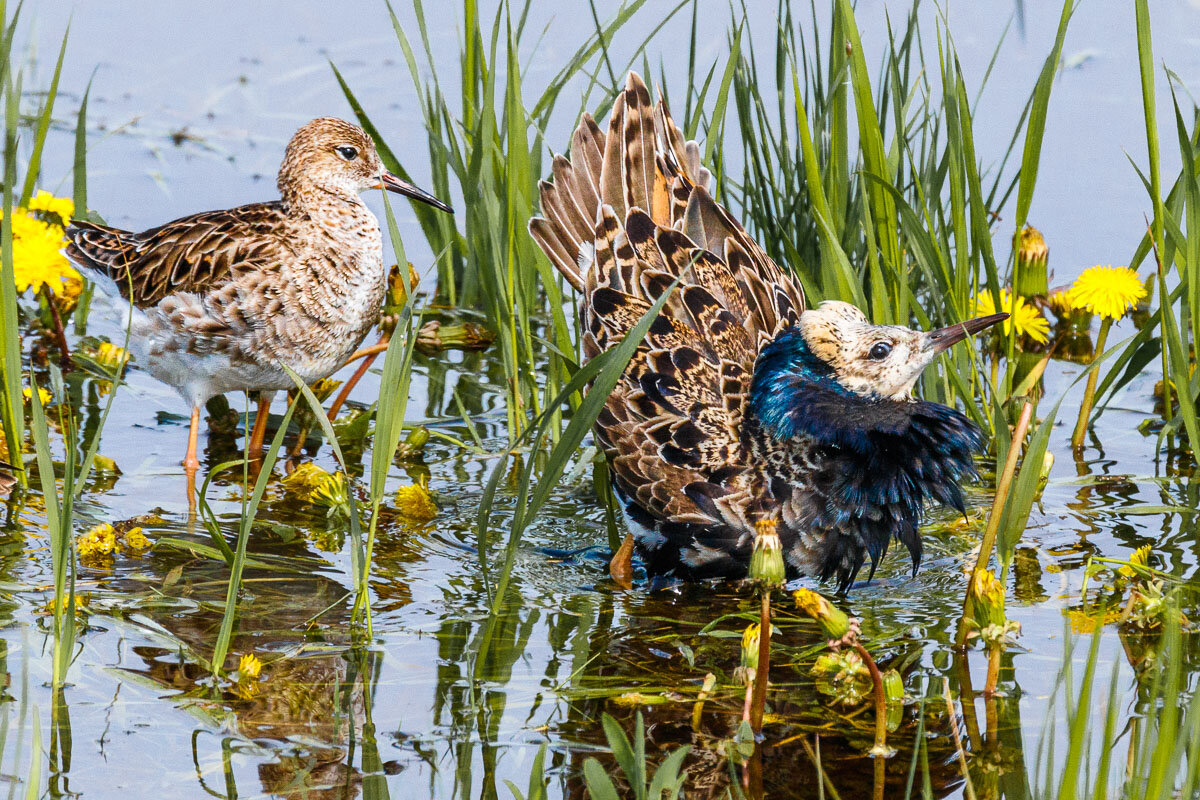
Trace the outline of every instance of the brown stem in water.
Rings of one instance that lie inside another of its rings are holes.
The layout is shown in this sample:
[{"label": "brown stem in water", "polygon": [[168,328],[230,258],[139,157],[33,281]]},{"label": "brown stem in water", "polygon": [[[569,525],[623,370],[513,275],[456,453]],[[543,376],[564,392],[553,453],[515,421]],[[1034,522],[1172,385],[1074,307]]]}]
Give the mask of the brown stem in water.
[{"label": "brown stem in water", "polygon": [[882,763],[882,753],[886,748],[887,726],[886,716],[887,712],[886,703],[887,703],[882,674],[870,653],[861,643],[855,641],[853,645],[860,657],[867,666],[872,679],[875,710],[875,739],[874,746],[881,752],[875,757]]},{"label": "brown stem in water", "polygon": [[975,706],[975,694],[970,676],[969,655],[970,651],[965,649],[956,654],[955,658],[958,668],[961,704],[961,711],[966,728],[969,741],[973,750],[980,750],[983,744],[978,723]]},{"label": "brown stem in water", "polygon": [[1003,508],[1009,493],[1024,440],[1032,418],[1034,404],[1027,399],[1014,430],[1006,462],[998,482],[996,491],[988,522],[963,600],[963,608],[958,625],[956,637],[956,646],[960,648],[965,647],[968,633],[966,621],[969,617],[970,597],[976,571],[985,568],[990,560],[997,536]]},{"label": "brown stem in water", "polygon": [[969,800],[977,800],[970,777],[966,755],[958,727],[958,723],[948,679],[943,678],[943,696],[946,704],[949,722],[957,753],[964,782],[965,793]]},{"label": "brown stem in water", "polygon": [[760,589],[761,593],[760,629],[758,664],[753,685],[753,697],[751,707],[750,719],[751,725],[756,734],[761,732],[764,713],[769,671],[771,627],[770,616],[770,603],[771,589],[765,586]]},{"label": "brown stem in water", "polygon": [[60,352],[60,365],[64,371],[70,371],[73,367],[69,346],[66,337],[65,331],[54,295],[49,289],[47,284],[43,284],[41,290],[50,312],[56,339]]},{"label": "brown stem in water", "polygon": [[[985,702],[991,700],[995,695],[998,682],[1001,664],[1002,647],[997,644],[993,644],[988,647],[988,668],[984,691]],[[992,720],[988,719],[988,726],[989,731],[993,729]]]}]

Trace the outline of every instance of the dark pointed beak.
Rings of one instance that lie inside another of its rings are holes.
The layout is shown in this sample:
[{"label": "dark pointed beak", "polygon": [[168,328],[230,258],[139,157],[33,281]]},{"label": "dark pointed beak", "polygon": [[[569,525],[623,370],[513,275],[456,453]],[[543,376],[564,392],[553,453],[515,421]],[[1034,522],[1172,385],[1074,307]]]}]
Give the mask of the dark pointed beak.
[{"label": "dark pointed beak", "polygon": [[964,339],[1008,318],[1009,313],[998,313],[972,319],[926,333],[926,347],[931,349],[935,352],[940,352],[945,350]]},{"label": "dark pointed beak", "polygon": [[403,195],[427,204],[446,212],[453,214],[453,209],[448,205],[424,190],[388,172],[384,172],[381,177],[380,188]]}]

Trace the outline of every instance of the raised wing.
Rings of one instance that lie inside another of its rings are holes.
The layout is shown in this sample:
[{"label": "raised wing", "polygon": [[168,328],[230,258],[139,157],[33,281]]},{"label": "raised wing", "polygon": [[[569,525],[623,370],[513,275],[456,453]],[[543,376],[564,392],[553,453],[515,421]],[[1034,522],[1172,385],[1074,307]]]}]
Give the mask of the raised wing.
[{"label": "raised wing", "polygon": [[68,245],[65,253],[76,264],[114,282],[121,295],[139,307],[151,306],[174,292],[202,292],[228,281],[239,272],[278,262],[291,255],[285,238],[279,235],[285,215],[281,202],[269,202],[188,216],[140,233],[131,232],[83,221],[75,221],[67,229]]},{"label": "raised wing", "polygon": [[751,499],[760,495],[756,471],[749,469],[740,430],[755,361],[761,347],[798,318],[805,301],[799,284],[769,258],[732,215],[709,195],[710,174],[701,167],[698,144],[685,141],[662,101],[653,106],[645,83],[633,72],[616,100],[606,134],[585,114],[572,139],[570,159],[554,156],[553,181],[541,183],[542,216],[530,221],[531,234],[568,282],[582,293],[583,350],[589,359],[615,345],[676,279],[678,284],[597,419],[596,434],[612,461],[617,490],[656,519],[670,523],[750,530]]}]

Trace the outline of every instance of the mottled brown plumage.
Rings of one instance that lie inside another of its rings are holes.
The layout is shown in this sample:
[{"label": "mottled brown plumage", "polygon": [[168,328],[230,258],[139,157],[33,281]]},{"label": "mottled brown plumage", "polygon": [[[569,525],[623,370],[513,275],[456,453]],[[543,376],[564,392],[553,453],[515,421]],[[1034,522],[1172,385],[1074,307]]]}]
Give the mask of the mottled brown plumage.
[{"label": "mottled brown plumage", "polygon": [[572,138],[570,158],[554,157],[552,183],[541,183],[542,216],[530,221],[530,233],[569,283],[581,292],[582,351],[590,359],[616,345],[672,286],[676,285],[598,416],[594,434],[611,462],[616,492],[649,572],[694,578],[747,576],[755,544],[780,548],[787,575],[834,576],[846,587],[870,556],[872,569],[894,538],[904,543],[917,565],[922,551],[917,528],[928,500],[962,508],[958,479],[973,472],[971,453],[983,440],[970,421],[949,407],[914,400],[910,392],[921,371],[947,347],[1003,317],[993,316],[931,332],[871,324],[853,305],[829,302],[808,311],[799,282],[774,262],[709,192],[710,175],[699,164],[699,145],[685,141],[662,102],[653,105],[646,85],[633,73],[615,102],[606,133],[586,114]]},{"label": "mottled brown plumage", "polygon": [[[178,390],[191,405],[195,421],[199,407],[212,395],[237,390],[269,392],[293,386],[284,365],[308,382],[327,376],[340,367],[379,318],[386,281],[379,223],[358,195],[367,188],[386,188],[449,210],[432,196],[384,171],[371,138],[358,126],[333,118],[319,118],[301,127],[289,142],[278,178],[280,200],[191,215],[143,232],[130,232],[78,220],[67,229],[69,259],[131,302],[131,348],[140,367]],[[189,448],[188,465],[195,466],[194,447]]]},{"label": "mottled brown plumage", "polygon": [[[699,145],[684,140],[663,102],[652,104],[649,90],[633,73],[615,103],[606,135],[587,114],[573,136],[570,159],[554,157],[554,183],[541,183],[542,217],[530,221],[530,232],[566,279],[582,293],[583,351],[589,359],[615,345],[675,279],[680,281],[601,412],[594,432],[612,462],[617,487],[630,513],[647,512],[649,519],[633,519],[635,526],[662,525],[715,527],[751,541],[755,499],[764,494],[764,473],[749,455],[742,437],[742,422],[757,354],[784,328],[795,323],[804,307],[803,291],[793,277],[779,267],[708,192],[711,176],[700,165]],[[653,557],[650,534],[639,542],[644,555]],[[705,559],[704,545],[693,541],[693,557]],[[714,490],[697,494],[698,486]]]}]

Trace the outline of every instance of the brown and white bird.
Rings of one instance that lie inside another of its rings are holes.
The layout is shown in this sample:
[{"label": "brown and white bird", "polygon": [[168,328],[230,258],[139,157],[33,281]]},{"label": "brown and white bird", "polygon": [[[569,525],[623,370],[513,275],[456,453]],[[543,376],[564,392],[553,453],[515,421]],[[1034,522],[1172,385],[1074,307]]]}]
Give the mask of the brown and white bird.
[{"label": "brown and white bird", "polygon": [[259,412],[247,450],[256,457],[262,446],[271,394],[294,385],[284,365],[309,382],[326,377],[341,367],[380,317],[387,278],[379,222],[360,197],[362,190],[383,188],[451,212],[448,205],[384,169],[373,142],[362,128],[336,118],[318,118],[302,126],[289,141],[277,178],[280,200],[194,214],[139,233],[76,220],[67,229],[67,257],[106,289],[130,302],[131,350],[140,367],[180,392],[191,408],[191,426],[185,464],[190,484],[198,467],[197,444],[200,408],[210,397],[234,390],[259,391]]},{"label": "brown and white bird", "polygon": [[975,425],[953,408],[912,398],[918,375],[945,349],[1007,316],[994,314],[930,332],[873,324],[853,305],[830,301],[808,310],[800,282],[773,261],[733,216],[709,194],[710,174],[700,165],[700,147],[685,140],[661,101],[655,105],[643,80],[633,73],[616,99],[606,132],[586,114],[574,134],[569,158],[555,156],[552,181],[541,184],[541,216],[530,221],[531,235],[569,283],[579,292],[584,354],[589,360],[619,343],[662,295],[675,286],[596,420],[595,435],[611,462],[615,490],[646,568],[652,574],[689,578],[812,576],[849,586],[869,557],[872,571],[894,539],[906,546],[916,567],[922,553],[918,525],[930,501],[963,508],[959,481],[974,474],[973,454],[984,442]]}]

